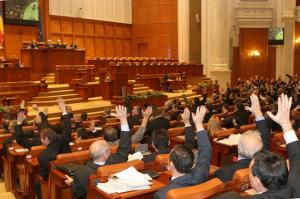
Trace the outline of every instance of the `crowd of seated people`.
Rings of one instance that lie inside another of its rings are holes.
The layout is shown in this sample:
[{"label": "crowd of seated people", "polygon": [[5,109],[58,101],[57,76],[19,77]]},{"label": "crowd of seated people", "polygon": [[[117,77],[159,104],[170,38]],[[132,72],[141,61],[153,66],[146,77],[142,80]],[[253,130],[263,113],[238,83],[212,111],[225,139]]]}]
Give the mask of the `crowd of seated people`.
[{"label": "crowd of seated people", "polygon": [[[70,142],[94,138],[103,137],[103,140],[94,141],[89,147],[90,159],[72,176],[66,176],[66,184],[70,186],[73,196],[77,198],[85,198],[87,193],[88,179],[90,175],[95,173],[98,167],[105,165],[116,164],[127,161],[128,155],[133,152],[131,146],[133,144],[146,143],[152,150],[151,154],[143,157],[144,163],[152,163],[159,154],[169,154],[169,166],[171,177],[170,183],[154,194],[153,198],[166,198],[168,190],[191,186],[206,182],[209,178],[210,161],[212,157],[212,149],[211,140],[218,139],[218,133],[229,128],[234,128],[238,130],[245,125],[256,123],[256,130],[249,130],[242,134],[237,145],[237,157],[234,162],[224,165],[212,175],[224,182],[231,181],[236,171],[246,168],[250,168],[249,176],[251,185],[259,195],[251,197],[256,198],[272,198],[273,193],[279,198],[300,197],[300,192],[295,183],[297,181],[299,166],[299,144],[295,135],[300,125],[300,103],[299,86],[297,77],[289,77],[288,81],[284,81],[280,78],[276,80],[267,80],[255,78],[245,81],[239,80],[236,86],[229,85],[224,93],[213,93],[213,97],[205,95],[200,99],[196,97],[193,101],[185,100],[183,104],[177,99],[168,101],[163,108],[148,105],[131,107],[116,106],[115,111],[107,109],[104,116],[97,118],[101,122],[103,129],[99,132],[96,127],[96,120],[90,119],[87,113],[83,112],[79,115],[73,114],[71,106],[67,106],[62,99],[58,99],[58,105],[61,111],[61,120],[59,124],[51,125],[48,121],[48,110],[46,106],[42,111],[36,104],[32,107],[36,112],[34,123],[36,130],[32,132],[26,132],[21,129],[27,124],[26,115],[20,110],[16,116],[7,111],[3,127],[12,135],[3,144],[1,155],[7,155],[7,146],[15,141],[20,145],[29,149],[33,146],[42,145],[47,146],[39,157],[40,174],[45,181],[49,178],[49,163],[56,159],[56,154],[71,153]],[[291,167],[288,173],[285,161],[279,156],[270,151],[270,134],[275,131],[281,131],[285,140]],[[178,125],[184,128],[184,144],[171,147],[168,129],[173,128],[172,121],[179,121]],[[235,193],[231,192],[217,197],[224,198],[240,197]],[[41,198],[39,181],[35,183],[36,197]],[[111,119],[118,119],[113,125],[108,125]],[[113,146],[118,148],[116,153],[112,153]],[[88,129],[83,123],[89,122]]]}]

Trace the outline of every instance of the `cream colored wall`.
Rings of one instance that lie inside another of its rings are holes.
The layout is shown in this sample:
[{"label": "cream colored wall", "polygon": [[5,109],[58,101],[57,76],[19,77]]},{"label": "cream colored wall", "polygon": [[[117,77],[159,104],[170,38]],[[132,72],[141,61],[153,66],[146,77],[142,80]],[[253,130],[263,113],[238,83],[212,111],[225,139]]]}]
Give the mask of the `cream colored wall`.
[{"label": "cream colored wall", "polygon": [[106,21],[125,23],[132,24],[132,5],[131,0],[49,0],[49,10],[51,15],[65,16],[74,17],[78,17],[86,19],[92,19]]}]

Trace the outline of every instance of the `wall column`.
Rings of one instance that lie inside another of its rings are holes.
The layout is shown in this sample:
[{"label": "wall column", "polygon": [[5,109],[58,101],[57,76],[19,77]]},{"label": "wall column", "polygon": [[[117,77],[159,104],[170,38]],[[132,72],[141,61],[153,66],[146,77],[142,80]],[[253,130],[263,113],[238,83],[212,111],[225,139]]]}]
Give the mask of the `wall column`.
[{"label": "wall column", "polygon": [[229,58],[230,50],[229,52],[230,40],[231,14],[231,1],[217,0],[202,0],[201,10],[202,18],[202,38],[201,42],[202,46],[201,51],[201,59],[204,66],[204,74],[214,80],[218,80],[220,84],[223,89],[226,84],[231,78],[231,71],[229,65]]},{"label": "wall column", "polygon": [[296,0],[281,0],[281,5],[278,5],[279,9],[281,6],[281,24],[284,28],[285,30],[284,35],[285,33],[284,40],[284,45],[282,46],[278,46],[277,49],[277,55],[276,74],[276,78],[280,77],[285,77],[285,73],[286,74],[294,75],[294,54],[295,32],[295,14]]},{"label": "wall column", "polygon": [[178,45],[178,58],[179,62],[189,62],[189,1],[187,0],[178,0]]}]

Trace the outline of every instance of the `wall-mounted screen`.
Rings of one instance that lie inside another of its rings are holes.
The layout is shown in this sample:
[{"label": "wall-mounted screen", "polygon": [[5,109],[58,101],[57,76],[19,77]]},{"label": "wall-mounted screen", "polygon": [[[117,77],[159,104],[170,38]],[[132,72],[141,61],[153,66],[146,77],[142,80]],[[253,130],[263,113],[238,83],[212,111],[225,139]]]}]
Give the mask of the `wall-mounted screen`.
[{"label": "wall-mounted screen", "polygon": [[269,28],[269,40],[268,38],[269,42],[269,45],[283,45],[284,43],[284,28],[280,27],[271,27],[273,28]]},{"label": "wall-mounted screen", "polygon": [[5,17],[5,23],[11,24],[28,25],[37,25],[39,20],[39,9],[38,0],[7,0],[4,5]]}]

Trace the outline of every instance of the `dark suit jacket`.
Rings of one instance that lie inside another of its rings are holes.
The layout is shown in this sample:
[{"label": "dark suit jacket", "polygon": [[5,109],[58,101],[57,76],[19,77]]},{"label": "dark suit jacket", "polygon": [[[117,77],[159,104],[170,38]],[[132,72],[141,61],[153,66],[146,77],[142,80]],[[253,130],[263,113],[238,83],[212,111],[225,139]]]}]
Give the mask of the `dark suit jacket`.
[{"label": "dark suit jacket", "polygon": [[132,129],[134,125],[140,125],[141,123],[140,119],[142,118],[139,116],[131,116],[127,118],[128,122],[129,128]]},{"label": "dark suit jacket", "polygon": [[44,180],[48,180],[49,174],[49,165],[50,161],[52,161],[56,159],[56,155],[59,154],[59,149],[60,149],[59,145],[58,140],[53,140],[47,147],[44,151],[42,151],[38,158],[40,171],[40,174]]},{"label": "dark suit jacket", "polygon": [[[235,172],[240,169],[248,168],[250,164],[251,160],[252,159],[243,159],[241,160],[240,160],[235,163],[224,166],[215,172],[215,176],[221,180],[221,181],[226,182],[232,180],[233,177]],[[256,124],[257,128],[260,133],[263,143],[263,148],[268,150],[269,148],[269,129],[266,120],[259,120],[261,121],[257,121]]]},{"label": "dark suit jacket", "polygon": [[[86,196],[88,183],[88,179],[91,174],[95,173],[97,169],[99,166],[96,165],[90,162],[88,162],[84,165],[82,165],[82,169],[75,171],[74,181],[71,184],[71,186],[73,197],[80,198],[85,198]],[[126,162],[131,151],[131,139],[130,132],[121,132],[120,135],[120,143],[117,151],[115,154],[111,154],[111,156],[106,160],[105,165],[117,164],[118,163]]]},{"label": "dark suit jacket", "polygon": [[170,128],[170,124],[168,119],[162,116],[160,117],[154,118],[154,119],[148,122],[146,135],[148,136],[147,141],[148,139],[148,144],[152,144],[152,133],[154,130],[162,128],[168,130]]},{"label": "dark suit jacket", "polygon": [[[209,139],[207,133],[208,132],[204,130],[197,133],[198,153],[197,161],[195,167],[193,167],[191,172],[186,174],[171,181],[170,180],[170,184],[161,189],[154,194],[154,199],[165,199],[168,191],[172,189],[184,187],[191,186],[202,183],[206,181],[207,181],[209,174],[210,162],[212,150]],[[189,135],[193,135],[192,127],[188,127],[187,129],[186,127],[186,135],[190,136],[185,138],[189,140],[194,140],[194,138]]]},{"label": "dark suit jacket", "polygon": [[[299,198],[300,196],[300,188],[299,184],[300,174],[300,143],[299,141],[295,141],[286,145],[287,150],[289,159],[290,161],[290,169],[288,178],[288,182],[286,186],[280,190],[272,190],[259,194],[249,197],[251,199],[280,199],[295,198]],[[236,193],[229,192],[216,197],[214,198],[217,199],[225,199],[229,198],[238,199],[243,197],[238,197]]]},{"label": "dark suit jacket", "polygon": [[17,137],[16,138],[17,143],[22,146],[29,149],[33,146],[38,146],[42,144],[40,140],[40,138],[36,137],[32,137],[31,135],[31,138],[24,135],[24,133],[22,129],[22,125],[17,125],[15,129]]},{"label": "dark suit jacket", "polygon": [[300,187],[299,183],[300,175],[300,143],[299,141],[295,141],[286,145],[289,161],[290,159],[290,169],[288,178],[288,182],[285,188],[278,190],[268,191],[261,194],[259,194],[249,197],[252,199],[259,199],[268,198],[272,199],[283,198],[281,199],[290,198],[299,198],[300,196]]}]

